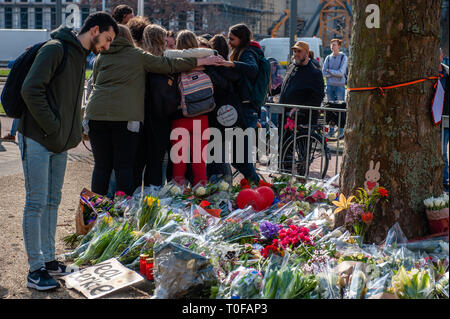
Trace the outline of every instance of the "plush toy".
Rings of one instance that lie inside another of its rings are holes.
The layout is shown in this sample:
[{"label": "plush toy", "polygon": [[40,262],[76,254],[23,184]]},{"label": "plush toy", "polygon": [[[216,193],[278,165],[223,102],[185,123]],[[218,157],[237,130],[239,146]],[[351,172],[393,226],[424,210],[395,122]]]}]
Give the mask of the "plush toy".
[{"label": "plush toy", "polygon": [[380,166],[380,162],[377,162],[374,167],[374,163],[372,159],[370,162],[369,170],[366,172],[365,176],[366,180],[364,184],[364,188],[369,196],[370,195],[371,195],[374,189],[375,189],[380,186],[379,185],[378,181],[380,180],[380,171],[379,173]]}]

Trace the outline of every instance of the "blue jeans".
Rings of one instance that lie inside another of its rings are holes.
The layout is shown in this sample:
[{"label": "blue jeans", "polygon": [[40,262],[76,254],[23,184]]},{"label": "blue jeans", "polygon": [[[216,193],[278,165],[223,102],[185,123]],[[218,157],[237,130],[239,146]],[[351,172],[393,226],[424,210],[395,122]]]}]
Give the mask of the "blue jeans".
[{"label": "blue jeans", "polygon": [[447,147],[449,143],[449,128],[445,128],[444,131],[444,144],[443,155],[444,165],[443,180],[443,184],[449,184],[449,171],[448,160]]},{"label": "blue jeans", "polygon": [[17,132],[17,128],[19,123],[19,118],[18,120],[17,118],[13,120],[11,127],[10,135],[15,136]]},{"label": "blue jeans", "polygon": [[114,198],[116,191],[116,184],[115,171],[113,170],[110,177],[109,183],[108,192],[106,196],[111,199],[115,199]]},{"label": "blue jeans", "polygon": [[345,87],[343,86],[333,86],[327,85],[326,90],[327,97],[328,101],[345,101]]},{"label": "blue jeans", "polygon": [[19,133],[18,140],[21,153],[25,181],[26,197],[23,220],[23,231],[25,247],[27,254],[30,271],[35,271],[45,266],[45,262],[49,262],[55,260],[55,237],[57,222],[57,214],[61,198],[67,159],[67,152],[57,154],[49,151],[43,146],[35,141],[26,137]]},{"label": "blue jeans", "polygon": [[[252,162],[248,162],[248,140],[249,139],[245,138],[244,147],[244,163],[232,163],[232,166],[236,169],[242,174],[243,174],[246,179],[257,184],[260,179],[258,175]],[[258,116],[257,112],[250,107],[245,105],[242,110],[241,115],[243,117],[242,121],[243,121],[245,128],[243,129],[252,128],[257,129]]]}]

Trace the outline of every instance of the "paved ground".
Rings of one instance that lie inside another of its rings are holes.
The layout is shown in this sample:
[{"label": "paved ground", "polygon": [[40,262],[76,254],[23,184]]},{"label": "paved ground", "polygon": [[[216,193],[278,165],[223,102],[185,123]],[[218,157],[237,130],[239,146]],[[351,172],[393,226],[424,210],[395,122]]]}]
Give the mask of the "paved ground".
[{"label": "paved ground", "polygon": [[[25,200],[24,180],[18,144],[10,142],[1,142],[0,147],[0,188],[2,192],[0,199],[0,216],[2,216],[0,224],[0,270],[0,298],[17,299],[85,299],[82,295],[73,290],[60,288],[50,293],[36,291],[26,287],[26,278],[28,267],[22,233],[22,219]],[[75,232],[74,218],[79,198],[79,194],[83,187],[89,188],[93,165],[92,157],[82,144],[69,152],[69,158],[63,188],[62,200],[58,214],[58,220],[56,236],[56,251],[57,255],[68,251],[64,245],[62,238]],[[106,296],[103,298],[122,298],[138,299],[150,297],[151,286],[150,282],[146,281]],[[1,135],[4,136],[10,128],[11,120],[0,116],[2,123]]]}]

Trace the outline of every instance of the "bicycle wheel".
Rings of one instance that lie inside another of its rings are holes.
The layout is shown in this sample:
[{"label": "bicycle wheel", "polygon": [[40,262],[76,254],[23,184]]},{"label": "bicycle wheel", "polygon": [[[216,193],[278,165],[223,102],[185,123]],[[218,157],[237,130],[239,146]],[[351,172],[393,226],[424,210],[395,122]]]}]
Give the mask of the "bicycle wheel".
[{"label": "bicycle wheel", "polygon": [[[327,173],[330,155],[329,154],[328,147],[322,143],[322,138],[316,134],[312,134],[310,139],[309,158],[308,162],[306,159],[308,155],[307,146],[308,148],[308,136],[304,135],[298,136],[295,143],[295,152],[294,149],[294,140],[292,136],[283,144],[283,151],[281,155],[281,171],[285,173],[292,173],[292,164],[294,161],[294,174],[307,177],[312,177],[322,179],[324,179]],[[307,170],[307,166],[308,164],[308,176],[306,176]]]}]

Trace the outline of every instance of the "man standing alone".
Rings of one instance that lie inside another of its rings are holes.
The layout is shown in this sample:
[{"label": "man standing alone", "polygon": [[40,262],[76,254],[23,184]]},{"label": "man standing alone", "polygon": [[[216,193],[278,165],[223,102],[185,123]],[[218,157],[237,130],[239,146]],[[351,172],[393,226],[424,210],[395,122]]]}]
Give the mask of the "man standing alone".
[{"label": "man standing alone", "polygon": [[[81,103],[84,84],[86,57],[91,51],[97,54],[104,50],[108,50],[118,31],[117,24],[109,14],[99,11],[87,17],[78,35],[68,28],[61,26],[51,34],[52,39],[41,47],[23,84],[21,93],[27,107],[19,122],[19,143],[25,179],[26,198],[23,221],[24,241],[30,269],[27,278],[27,286],[39,290],[48,290],[60,286],[51,275],[64,275],[68,273],[65,265],[55,259],[55,238],[58,208],[61,200],[67,157],[67,150],[77,146],[81,140]],[[59,72],[55,72],[63,62],[63,69]]]},{"label": "man standing alone", "polygon": [[[289,104],[313,106],[320,106],[324,97],[324,84],[322,72],[313,65],[309,56],[309,45],[305,42],[299,40],[292,48],[294,54],[293,55],[292,63],[288,68],[283,82],[281,86],[280,95],[280,104]],[[299,110],[298,123],[301,124],[309,124],[309,110]],[[318,111],[312,111],[312,125],[316,124],[318,116]],[[289,116],[293,116],[293,111],[291,111]],[[274,94],[277,94],[276,89]]]}]

